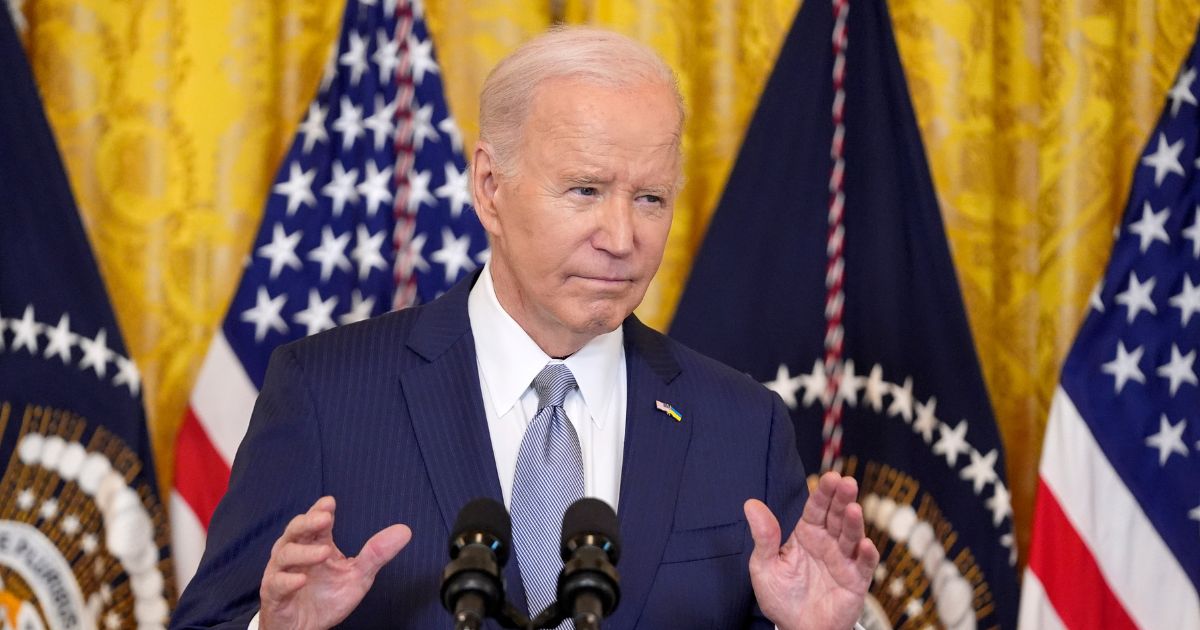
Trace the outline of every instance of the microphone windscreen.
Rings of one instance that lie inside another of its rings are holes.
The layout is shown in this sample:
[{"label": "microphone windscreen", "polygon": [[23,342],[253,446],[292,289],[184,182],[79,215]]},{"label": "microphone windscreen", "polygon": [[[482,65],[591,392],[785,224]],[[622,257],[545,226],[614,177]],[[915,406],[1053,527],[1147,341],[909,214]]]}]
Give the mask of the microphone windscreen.
[{"label": "microphone windscreen", "polygon": [[496,551],[498,563],[503,566],[506,562],[511,544],[511,519],[503,504],[489,498],[478,498],[469,502],[460,510],[451,535],[451,544],[461,537],[477,533],[486,533],[496,538],[500,544]]},{"label": "microphone windscreen", "polygon": [[609,546],[605,549],[614,565],[618,561],[620,552],[620,539],[617,515],[610,505],[599,499],[585,497],[572,504],[565,513],[563,519],[562,548],[564,559],[570,554],[566,547],[569,541],[579,536],[592,534],[606,539]]}]

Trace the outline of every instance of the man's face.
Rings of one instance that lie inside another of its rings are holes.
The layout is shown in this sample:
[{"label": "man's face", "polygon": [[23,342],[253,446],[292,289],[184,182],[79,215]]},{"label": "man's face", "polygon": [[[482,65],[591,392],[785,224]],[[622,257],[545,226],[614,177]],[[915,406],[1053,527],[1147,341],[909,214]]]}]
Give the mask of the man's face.
[{"label": "man's face", "polygon": [[615,329],[639,304],[661,261],[671,222],[680,166],[678,144],[679,115],[673,93],[665,86],[650,84],[629,88],[607,88],[576,80],[548,80],[537,88],[509,177],[493,172],[489,153],[484,147],[476,151],[476,190],[481,218],[491,237],[493,277],[501,304],[547,352],[573,352],[590,338]]}]

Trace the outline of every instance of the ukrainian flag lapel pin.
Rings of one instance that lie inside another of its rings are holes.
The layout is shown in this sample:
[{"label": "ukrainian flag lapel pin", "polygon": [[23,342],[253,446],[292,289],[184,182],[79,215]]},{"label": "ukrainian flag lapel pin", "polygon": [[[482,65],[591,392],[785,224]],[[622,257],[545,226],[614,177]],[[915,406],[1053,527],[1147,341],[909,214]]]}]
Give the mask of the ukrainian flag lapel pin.
[{"label": "ukrainian flag lapel pin", "polygon": [[655,400],[657,409],[668,415],[677,422],[682,421],[682,414],[670,404]]}]

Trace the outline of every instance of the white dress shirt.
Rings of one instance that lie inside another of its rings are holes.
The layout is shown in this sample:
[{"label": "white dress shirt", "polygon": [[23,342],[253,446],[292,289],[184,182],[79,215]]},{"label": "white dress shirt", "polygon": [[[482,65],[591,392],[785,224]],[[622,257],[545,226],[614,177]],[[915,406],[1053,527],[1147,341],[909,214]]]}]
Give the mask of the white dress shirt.
[{"label": "white dress shirt", "polygon": [[503,308],[497,298],[488,264],[468,296],[468,313],[474,339],[483,402],[504,503],[510,507],[517,459],[525,430],[537,412],[538,396],[532,386],[533,380],[551,361],[566,363],[579,387],[569,393],[564,403],[564,409],[579,438],[582,455],[585,496],[597,498],[617,509],[625,431],[627,381],[622,327],[597,337],[571,356],[559,361],[547,355]]}]

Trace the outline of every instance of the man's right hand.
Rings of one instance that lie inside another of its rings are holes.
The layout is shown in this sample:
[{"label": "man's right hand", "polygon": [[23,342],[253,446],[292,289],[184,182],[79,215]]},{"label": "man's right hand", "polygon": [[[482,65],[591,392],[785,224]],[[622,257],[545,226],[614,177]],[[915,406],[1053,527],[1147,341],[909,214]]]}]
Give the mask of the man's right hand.
[{"label": "man's right hand", "polygon": [[379,569],[394,557],[411,539],[411,531],[406,525],[398,524],[385,528],[370,538],[356,557],[348,558],[335,546],[332,535],[335,506],[334,497],[326,496],[318,500],[307,512],[292,519],[283,534],[275,543],[261,583],[259,625],[262,630],[293,629],[322,629],[329,628],[342,621],[356,608],[371,586]]}]

